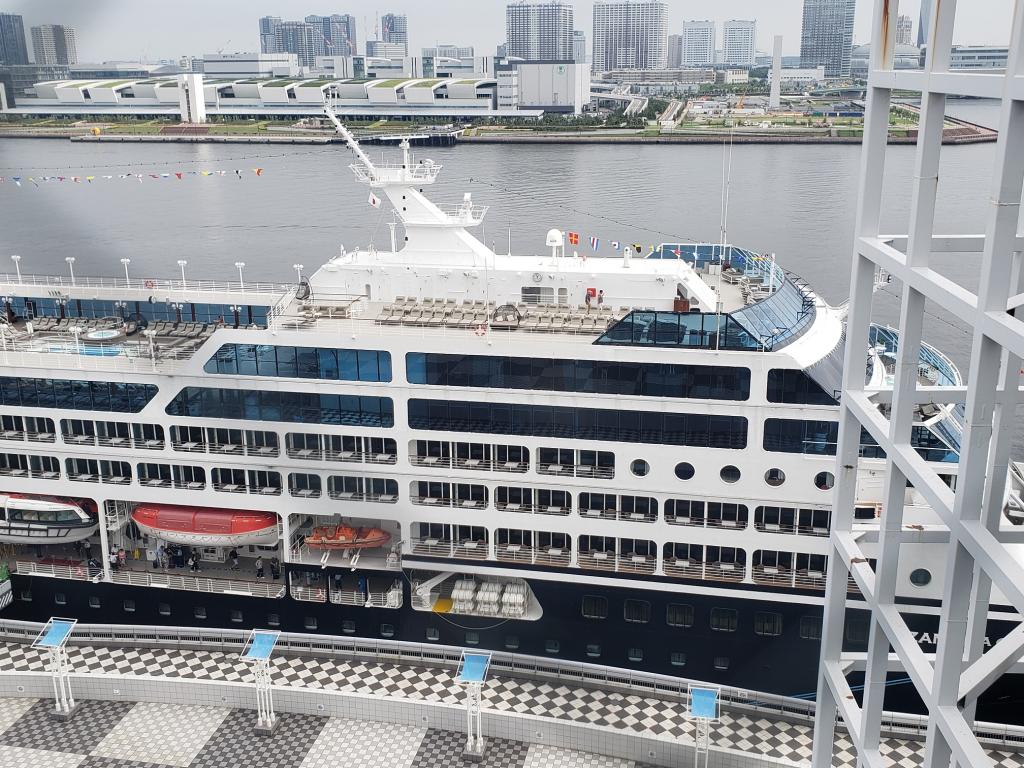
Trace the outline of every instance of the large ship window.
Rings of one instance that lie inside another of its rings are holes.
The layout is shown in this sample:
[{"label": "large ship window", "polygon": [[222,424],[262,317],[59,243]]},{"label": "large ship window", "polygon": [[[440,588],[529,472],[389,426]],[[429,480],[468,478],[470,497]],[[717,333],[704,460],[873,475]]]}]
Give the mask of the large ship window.
[{"label": "large ship window", "polygon": [[666,625],[676,627],[692,627],[694,623],[694,610],[693,606],[688,604],[670,603],[666,609]]},{"label": "large ship window", "polygon": [[651,615],[651,604],[647,601],[631,599],[627,599],[624,603],[623,616],[625,621],[629,623],[637,623],[644,624],[649,623]]},{"label": "large ship window", "polygon": [[799,631],[799,635],[801,639],[820,641],[822,634],[822,621],[821,617],[813,616],[804,616],[800,618]]},{"label": "large ship window", "polygon": [[550,287],[534,286],[522,286],[521,291],[521,301],[526,304],[547,304],[554,303],[554,288]]},{"label": "large ship window", "polygon": [[581,612],[584,617],[590,619],[606,619],[608,614],[608,602],[606,598],[599,596],[595,596],[585,595],[582,600]]},{"label": "large ship window", "polygon": [[754,630],[756,635],[763,636],[778,636],[782,634],[783,618],[781,614],[776,612],[756,612],[754,619]]},{"label": "large ship window", "polygon": [[735,609],[717,608],[711,608],[710,619],[710,626],[712,630],[723,632],[733,632],[737,631],[738,625],[738,613]]}]

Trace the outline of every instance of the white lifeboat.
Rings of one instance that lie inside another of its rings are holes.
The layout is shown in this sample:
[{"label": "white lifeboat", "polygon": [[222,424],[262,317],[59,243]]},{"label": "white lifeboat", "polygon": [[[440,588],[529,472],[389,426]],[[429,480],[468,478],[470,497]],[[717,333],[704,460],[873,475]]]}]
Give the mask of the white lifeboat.
[{"label": "white lifeboat", "polygon": [[2,516],[0,523],[0,542],[22,544],[54,545],[83,540],[98,531],[98,521],[95,515],[95,504],[89,500],[47,496],[30,496],[19,494],[0,493],[0,504]]}]

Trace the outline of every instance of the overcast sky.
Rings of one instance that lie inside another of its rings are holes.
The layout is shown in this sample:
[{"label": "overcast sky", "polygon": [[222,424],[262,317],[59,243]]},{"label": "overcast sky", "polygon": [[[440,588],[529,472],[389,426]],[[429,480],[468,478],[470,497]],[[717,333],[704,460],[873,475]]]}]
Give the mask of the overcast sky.
[{"label": "overcast sky", "polygon": [[[409,15],[410,52],[442,42],[476,46],[478,55],[493,54],[495,45],[504,40],[504,0],[389,0],[378,6],[359,0],[172,0],[0,0],[0,10],[23,14],[27,26],[44,23],[61,23],[76,28],[79,60],[86,63],[107,60],[159,60],[216,51],[250,51],[258,49],[258,17],[273,14],[288,19],[300,19],[308,14],[353,13],[359,20],[359,43],[373,37],[375,13],[393,11]],[[770,51],[772,34],[784,34],[786,54],[798,54],[803,0],[668,0],[671,32],[678,30],[684,19],[757,19],[759,49]],[[965,44],[1007,44],[1012,0],[976,0],[960,3],[955,42]],[[859,0],[855,40],[862,43],[868,40],[873,0]],[[590,37],[592,0],[575,1],[575,25]],[[920,0],[901,0],[902,11],[917,20]]]}]

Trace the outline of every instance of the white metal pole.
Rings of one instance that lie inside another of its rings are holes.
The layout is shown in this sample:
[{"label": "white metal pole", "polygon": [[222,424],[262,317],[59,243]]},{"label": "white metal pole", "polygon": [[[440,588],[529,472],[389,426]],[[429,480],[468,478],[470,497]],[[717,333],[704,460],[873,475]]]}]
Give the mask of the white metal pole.
[{"label": "white metal pole", "polygon": [[181,273],[182,289],[185,290],[187,286],[186,285],[186,281],[185,268],[187,264],[187,260],[182,259],[177,261],[178,266],[180,267]]},{"label": "white metal pole", "polygon": [[69,266],[70,278],[72,286],[76,285],[75,284],[74,264],[76,259],[74,256],[69,256],[65,258],[65,260]]},{"label": "white metal pole", "polygon": [[126,287],[130,285],[130,282],[128,266],[131,262],[130,258],[125,257],[120,260],[124,268],[126,284]]},{"label": "white metal pole", "polygon": [[20,285],[22,282],[22,276],[20,270],[20,264],[21,256],[16,254],[11,256],[11,258],[14,263],[16,271],[17,276],[17,280]]},{"label": "white metal pole", "polygon": [[239,275],[239,282],[240,290],[244,291],[244,287],[243,270],[246,265],[245,262],[240,261],[235,263],[235,267],[237,268]]}]

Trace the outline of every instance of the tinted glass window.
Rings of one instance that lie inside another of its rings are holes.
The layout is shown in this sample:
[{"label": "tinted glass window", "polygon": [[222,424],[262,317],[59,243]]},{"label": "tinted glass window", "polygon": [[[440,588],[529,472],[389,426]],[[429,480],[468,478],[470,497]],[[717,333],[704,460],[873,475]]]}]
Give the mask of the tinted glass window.
[{"label": "tinted glass window", "polygon": [[408,403],[409,427],[425,430],[506,434],[586,440],[677,445],[738,449],[745,448],[747,443],[747,420],[741,417],[688,414],[545,406],[526,404],[513,406],[480,402],[410,399]]},{"label": "tinted glass window", "polygon": [[648,601],[628,599],[624,602],[624,618],[626,622],[633,623],[649,623],[651,614],[651,605]]},{"label": "tinted glass window", "polygon": [[138,413],[152,400],[158,390],[155,385],[96,381],[77,381],[12,377],[0,377],[0,404],[8,406],[70,409]]},{"label": "tinted glass window", "polygon": [[680,627],[691,627],[694,622],[694,611],[693,606],[686,604],[671,603],[667,606],[666,615],[666,622],[669,626]]},{"label": "tinted glass window", "polygon": [[710,625],[713,630],[727,632],[736,632],[738,624],[738,615],[737,611],[733,609],[717,608],[712,608],[710,618]]},{"label": "tinted glass window", "polygon": [[774,612],[755,612],[754,626],[755,634],[763,636],[777,636],[782,634],[782,614]]},{"label": "tinted glass window", "polygon": [[410,383],[443,386],[484,387],[641,396],[747,401],[750,389],[750,369],[725,366],[697,366],[663,363],[639,363],[606,361],[515,358],[509,357],[424,353],[408,353],[407,358],[407,375]]},{"label": "tinted glass window", "polygon": [[215,374],[270,376],[274,377],[385,382],[391,382],[391,353],[383,351],[240,344],[224,344],[204,366],[205,372]]},{"label": "tinted glass window", "polygon": [[837,401],[832,395],[826,392],[812,379],[804,371],[796,370],[773,369],[768,372],[767,385],[767,398],[769,402],[793,404],[836,405]]},{"label": "tinted glass window", "polygon": [[582,605],[582,614],[585,618],[596,619],[603,619],[607,618],[608,612],[608,603],[606,598],[598,596],[588,596],[583,596]]},{"label": "tinted glass window", "polygon": [[285,422],[390,427],[394,426],[393,401],[389,398],[366,396],[293,392],[270,390],[243,390],[197,387],[186,387],[180,391],[165,409],[168,414],[174,416]]}]

